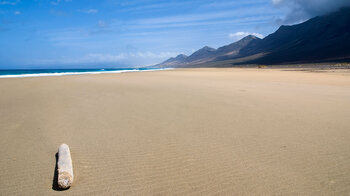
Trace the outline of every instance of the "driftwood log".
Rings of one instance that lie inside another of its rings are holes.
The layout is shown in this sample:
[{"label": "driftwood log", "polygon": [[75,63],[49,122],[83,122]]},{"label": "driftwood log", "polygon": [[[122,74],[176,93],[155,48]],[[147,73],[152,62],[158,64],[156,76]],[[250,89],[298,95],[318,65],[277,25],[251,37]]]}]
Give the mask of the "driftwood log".
[{"label": "driftwood log", "polygon": [[68,189],[71,185],[73,182],[73,177],[74,179],[73,172],[72,160],[71,157],[70,150],[67,144],[62,144],[59,146],[58,153],[58,160],[57,164],[58,174],[58,186],[63,189]]}]

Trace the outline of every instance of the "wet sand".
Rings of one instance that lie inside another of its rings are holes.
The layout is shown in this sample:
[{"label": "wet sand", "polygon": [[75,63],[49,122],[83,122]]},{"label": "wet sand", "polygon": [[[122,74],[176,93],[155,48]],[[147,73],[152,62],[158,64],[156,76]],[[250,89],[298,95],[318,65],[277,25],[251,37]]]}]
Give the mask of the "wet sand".
[{"label": "wet sand", "polygon": [[[0,157],[0,195],[223,195],[350,195],[350,72],[320,72],[290,71],[273,69],[179,69],[166,71],[92,75],[0,79]],[[67,191],[58,191],[54,185],[55,164],[57,148],[62,143],[67,143],[71,149],[75,179],[73,186]]]}]

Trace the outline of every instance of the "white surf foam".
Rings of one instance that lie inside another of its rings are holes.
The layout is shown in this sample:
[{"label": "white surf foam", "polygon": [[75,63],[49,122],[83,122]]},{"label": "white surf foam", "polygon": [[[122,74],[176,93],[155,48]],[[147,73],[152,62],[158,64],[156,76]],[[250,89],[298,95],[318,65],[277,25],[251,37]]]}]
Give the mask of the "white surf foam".
[{"label": "white surf foam", "polygon": [[27,74],[9,75],[0,75],[0,78],[13,78],[30,77],[34,77],[53,76],[57,76],[74,75],[78,75],[93,74],[97,74],[114,73],[118,73],[135,72],[139,72],[154,71],[169,70],[174,68],[165,68],[163,69],[158,69],[140,70],[135,69],[133,70],[124,70],[106,71],[102,71],[84,72],[69,72],[51,73],[45,73]]}]

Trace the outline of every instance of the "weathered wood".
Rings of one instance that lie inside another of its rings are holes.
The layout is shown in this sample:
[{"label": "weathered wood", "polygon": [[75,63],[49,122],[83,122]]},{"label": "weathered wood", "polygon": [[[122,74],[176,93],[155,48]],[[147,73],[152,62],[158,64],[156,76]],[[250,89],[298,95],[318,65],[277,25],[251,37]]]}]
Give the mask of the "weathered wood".
[{"label": "weathered wood", "polygon": [[62,144],[59,146],[58,153],[58,160],[57,164],[58,172],[58,186],[63,189],[66,189],[70,187],[73,182],[73,177],[74,179],[73,172],[72,160],[71,157],[70,150],[67,144]]}]

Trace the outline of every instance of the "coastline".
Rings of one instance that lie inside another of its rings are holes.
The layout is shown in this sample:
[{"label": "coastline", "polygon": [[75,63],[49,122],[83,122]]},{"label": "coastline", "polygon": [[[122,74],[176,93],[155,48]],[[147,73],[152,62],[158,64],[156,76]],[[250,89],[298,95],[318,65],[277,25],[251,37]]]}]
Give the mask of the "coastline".
[{"label": "coastline", "polygon": [[46,73],[44,70],[42,73],[38,73],[18,74],[11,74],[1,75],[0,73],[0,79],[3,78],[12,78],[31,77],[35,77],[54,76],[75,75],[89,75],[94,74],[119,73],[138,72],[157,71],[174,69],[172,68],[157,68],[147,69],[127,68],[129,69],[112,70],[108,70],[102,69],[94,71],[79,71],[81,72],[73,71],[69,71],[63,70],[59,72]]},{"label": "coastline", "polygon": [[350,191],[350,137],[349,133],[350,99],[350,73],[346,70],[321,72],[278,69],[203,68],[199,69],[179,69],[150,72],[136,72],[121,74],[94,74],[54,77],[2,78],[0,84],[0,125],[1,129],[0,146],[0,192],[5,195],[57,195],[62,193],[53,189],[57,148],[62,143],[67,143],[71,150],[74,172],[74,185],[64,194],[75,195],[92,194],[103,195],[254,195],[347,195]]}]

